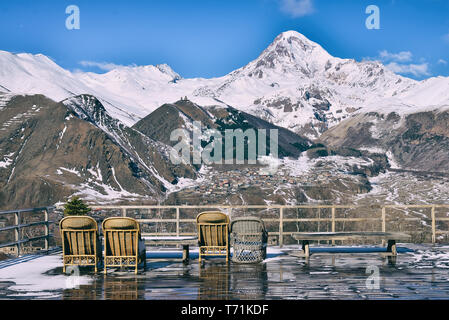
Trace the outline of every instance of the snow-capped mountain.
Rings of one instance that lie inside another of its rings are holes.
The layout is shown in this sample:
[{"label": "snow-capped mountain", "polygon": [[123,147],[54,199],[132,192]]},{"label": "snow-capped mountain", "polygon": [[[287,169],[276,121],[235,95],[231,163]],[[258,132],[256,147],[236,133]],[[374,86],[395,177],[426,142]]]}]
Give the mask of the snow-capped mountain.
[{"label": "snow-capped mountain", "polygon": [[[300,176],[306,163],[317,158],[316,165],[326,171],[325,180],[332,180],[331,185],[303,192],[291,186],[282,200],[274,191],[272,201],[308,201],[312,199],[325,199],[336,190],[345,190],[355,194],[371,190],[368,178],[392,168],[437,173],[447,173],[449,160],[449,78],[439,77],[417,81],[394,74],[379,62],[361,62],[333,57],[325,49],[296,32],[289,31],[281,34],[251,63],[222,77],[209,79],[184,79],[167,65],[118,67],[104,74],[73,72],[63,69],[45,55],[17,54],[0,51],[0,150],[0,206],[17,204],[23,199],[31,206],[58,201],[76,192],[91,199],[155,201],[171,195],[174,203],[204,201],[192,196],[191,190],[183,195],[177,193],[188,185],[200,184],[204,176],[215,176],[210,168],[172,164],[169,160],[170,132],[177,128],[190,128],[195,120],[221,131],[227,128],[279,128],[280,156],[291,156]],[[247,186],[238,193],[259,201],[259,186],[277,185],[279,181],[254,177],[254,188]],[[350,183],[340,184],[339,170],[359,177]],[[369,163],[360,167],[351,166],[347,171],[345,161]],[[336,170],[329,173],[321,160],[326,161]],[[229,177],[240,177],[240,168]],[[316,177],[310,177],[306,183],[316,183]],[[216,200],[200,188],[199,193]],[[228,191],[219,192],[226,199]]]},{"label": "snow-capped mountain", "polygon": [[255,60],[246,66],[227,75],[216,86],[210,85],[194,92],[198,95],[209,95],[256,115],[276,124],[307,135],[316,136],[371,101],[393,96],[413,86],[416,82],[393,73],[378,62],[359,62],[349,59],[334,58],[319,45],[293,30],[280,34],[268,48]]},{"label": "snow-capped mountain", "polygon": [[263,51],[259,57],[245,66],[222,77],[207,79],[200,78],[184,79],[167,65],[119,67],[109,72],[102,74],[66,71],[44,55],[12,54],[4,51],[0,51],[0,90],[30,94],[40,93],[59,101],[81,94],[90,94],[98,98],[112,116],[119,119],[129,127],[165,103],[172,103],[186,96],[192,101],[202,106],[217,105],[224,106],[228,105],[257,116],[275,124],[314,138],[361,108],[380,100],[394,98],[415,100],[414,94],[419,89],[428,90],[437,104],[448,99],[446,91],[442,90],[438,92],[432,89],[438,82],[449,82],[446,78],[437,78],[419,82],[395,74],[378,62],[357,62],[351,59],[341,59],[332,56],[318,44],[312,41],[295,31],[288,31],[281,34]]}]

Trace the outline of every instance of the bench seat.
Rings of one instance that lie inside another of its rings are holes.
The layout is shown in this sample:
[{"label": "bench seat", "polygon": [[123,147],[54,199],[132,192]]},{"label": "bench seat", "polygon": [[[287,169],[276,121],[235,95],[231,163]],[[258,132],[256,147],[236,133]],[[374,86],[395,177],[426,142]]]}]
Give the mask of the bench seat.
[{"label": "bench seat", "polygon": [[302,241],[302,256],[307,258],[311,255],[310,250],[309,242],[312,241],[340,240],[340,241],[351,240],[385,240],[388,242],[386,256],[397,256],[396,241],[407,241],[411,239],[411,236],[407,234],[398,232],[298,232],[291,234],[295,240]]},{"label": "bench seat", "polygon": [[188,263],[189,259],[189,246],[198,244],[198,236],[160,236],[162,237],[154,236],[145,236],[144,234],[143,238],[146,245],[181,245],[183,248],[183,257],[182,259],[184,263]]}]

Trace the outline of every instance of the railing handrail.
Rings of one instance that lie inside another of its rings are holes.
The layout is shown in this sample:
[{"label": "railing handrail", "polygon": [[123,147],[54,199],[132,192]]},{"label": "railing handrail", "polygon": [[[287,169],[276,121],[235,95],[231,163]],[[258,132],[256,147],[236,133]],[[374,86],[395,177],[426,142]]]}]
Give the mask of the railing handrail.
[{"label": "railing handrail", "polygon": [[46,207],[41,207],[24,209],[8,210],[4,211],[0,211],[0,215],[4,215],[16,213],[36,212],[47,210],[50,211],[60,207],[52,206],[48,206]]},{"label": "railing handrail", "polygon": [[[170,209],[174,209],[178,208],[183,209],[209,209],[213,208],[232,209],[269,209],[292,208],[353,208],[357,208],[360,206],[348,205],[137,205],[133,206],[131,205],[113,206],[93,205],[89,205],[93,210],[110,209]],[[60,209],[63,208],[59,206],[56,208]]]},{"label": "railing handrail", "polygon": [[[251,209],[262,209],[266,210],[275,209],[279,210],[279,218],[270,217],[261,219],[266,222],[279,222],[279,232],[270,232],[269,235],[279,235],[279,244],[282,246],[284,235],[290,235],[295,232],[284,232],[283,225],[286,222],[331,222],[331,231],[335,232],[336,222],[376,221],[380,221],[382,225],[382,231],[386,232],[386,225],[387,221],[395,221],[399,219],[406,221],[417,221],[424,218],[413,217],[391,218],[386,213],[386,209],[403,209],[424,208],[431,209],[431,216],[427,218],[432,221],[431,229],[432,233],[432,243],[436,243],[436,234],[449,234],[449,231],[436,230],[436,221],[449,221],[449,217],[437,217],[435,214],[435,208],[449,208],[449,204],[410,204],[376,205],[340,205],[318,204],[296,205],[220,205],[214,204],[210,205],[109,205],[90,205],[94,211],[107,210],[122,210],[122,216],[127,216],[127,210],[138,209],[176,209],[176,218],[161,218],[137,219],[137,221],[144,223],[176,223],[176,232],[167,232],[163,234],[188,235],[192,233],[180,233],[179,222],[194,223],[196,219],[181,219],[179,212],[184,209]],[[331,217],[307,218],[284,218],[284,209],[331,209],[332,214]],[[379,210],[379,216],[373,217],[354,218],[340,217],[336,217],[336,209],[361,209],[366,208]],[[148,235],[159,235],[162,233],[148,233]],[[414,233],[418,231],[408,231]]]}]

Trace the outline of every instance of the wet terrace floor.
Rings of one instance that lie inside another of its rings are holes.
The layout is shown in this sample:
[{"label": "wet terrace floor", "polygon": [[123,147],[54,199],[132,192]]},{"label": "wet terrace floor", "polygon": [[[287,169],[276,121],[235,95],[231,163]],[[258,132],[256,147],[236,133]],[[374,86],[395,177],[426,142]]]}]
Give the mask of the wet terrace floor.
[{"label": "wet terrace floor", "polygon": [[[255,264],[238,264],[230,262],[227,264],[222,258],[213,258],[200,265],[197,259],[197,251],[193,250],[189,264],[180,263],[180,252],[147,249],[147,270],[140,269],[136,276],[132,270],[108,269],[108,274],[104,275],[101,269],[96,274],[92,268],[80,268],[69,275],[63,273],[61,254],[57,253],[45,256],[24,258],[0,263],[0,299],[136,299],[261,299],[408,299],[449,299],[449,246],[410,245],[399,245],[399,254],[395,263],[375,253],[340,254],[324,255],[318,254],[312,255],[308,261],[289,254],[298,250],[298,246],[287,246],[282,249],[269,247],[267,259],[263,263]],[[375,279],[378,270],[379,282]]]}]

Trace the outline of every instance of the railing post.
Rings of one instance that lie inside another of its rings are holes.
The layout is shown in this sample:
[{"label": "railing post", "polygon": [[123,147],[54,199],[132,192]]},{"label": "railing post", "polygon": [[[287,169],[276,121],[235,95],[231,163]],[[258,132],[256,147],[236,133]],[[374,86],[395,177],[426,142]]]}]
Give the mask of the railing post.
[{"label": "railing post", "polygon": [[15,217],[15,227],[16,225],[15,232],[15,238],[17,253],[17,257],[21,256],[20,255],[20,242],[19,244],[20,238],[20,227],[18,227],[20,223],[20,213],[18,212],[16,212],[14,213]]},{"label": "railing post", "polygon": [[44,222],[45,220],[44,229],[45,241],[45,245],[44,249],[47,250],[49,249],[49,223],[48,225],[49,217],[48,209],[47,207],[44,211]]},{"label": "railing post", "polygon": [[176,234],[178,238],[180,234],[180,212],[179,207],[176,207]]},{"label": "railing post", "polygon": [[[331,213],[331,221],[332,219],[331,227],[331,231],[334,232],[335,232],[335,206],[332,206]],[[332,240],[332,245],[335,245],[335,240]]]},{"label": "railing post", "polygon": [[283,207],[280,207],[280,211],[279,228],[279,245],[282,249],[283,245]]},{"label": "railing post", "polygon": [[321,213],[321,208],[318,208],[318,230],[316,231],[320,232],[320,227]]},{"label": "railing post", "polygon": [[432,226],[432,243],[435,244],[436,242],[436,225],[435,210],[435,206],[432,206],[431,208]]},{"label": "railing post", "polygon": [[[386,232],[386,208],[384,207],[382,207],[382,218],[381,216],[382,224],[382,232]],[[382,240],[382,246],[385,246],[385,240]]]}]

